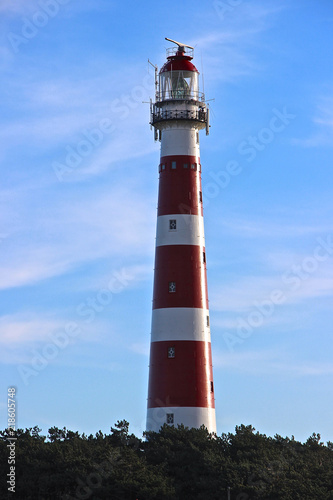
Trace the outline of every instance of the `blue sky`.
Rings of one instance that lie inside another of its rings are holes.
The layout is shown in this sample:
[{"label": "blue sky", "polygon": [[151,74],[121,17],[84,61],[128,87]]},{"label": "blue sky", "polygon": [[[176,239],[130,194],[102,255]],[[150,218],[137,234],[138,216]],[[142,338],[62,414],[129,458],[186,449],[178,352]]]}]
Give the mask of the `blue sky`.
[{"label": "blue sky", "polygon": [[166,36],[195,46],[195,64],[204,77],[204,89],[211,108],[211,134],[201,136],[206,247],[218,433],[233,431],[236,424],[251,424],[262,433],[287,435],[303,441],[314,432],[320,432],[324,441],[333,440],[332,422],[333,396],[332,300],[333,296],[333,206],[332,201],[333,77],[331,54],[333,35],[333,3],[329,0],[268,0],[183,1],[180,7],[163,1],[138,3],[101,0],[30,0],[2,0],[1,7],[0,67],[1,71],[0,158],[0,332],[1,428],[6,427],[6,395],[8,386],[17,386],[18,427],[40,426],[45,434],[52,425],[88,433],[105,432],[119,419],[128,419],[131,431],[140,436],[145,426],[158,176],[159,149],[149,128],[149,98],[154,95],[153,72],[146,59],[161,67],[165,60]]}]

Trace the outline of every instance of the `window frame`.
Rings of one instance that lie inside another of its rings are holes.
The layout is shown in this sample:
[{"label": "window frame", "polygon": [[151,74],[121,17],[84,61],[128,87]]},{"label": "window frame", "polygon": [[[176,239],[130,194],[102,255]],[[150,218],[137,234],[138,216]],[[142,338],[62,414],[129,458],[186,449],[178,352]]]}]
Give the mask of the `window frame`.
[{"label": "window frame", "polygon": [[174,425],[174,413],[166,413],[166,424],[169,425]]},{"label": "window frame", "polygon": [[[167,355],[168,359],[174,359],[175,357],[175,346],[168,346],[167,351]],[[171,354],[173,349],[173,355],[170,355],[170,352]]]}]

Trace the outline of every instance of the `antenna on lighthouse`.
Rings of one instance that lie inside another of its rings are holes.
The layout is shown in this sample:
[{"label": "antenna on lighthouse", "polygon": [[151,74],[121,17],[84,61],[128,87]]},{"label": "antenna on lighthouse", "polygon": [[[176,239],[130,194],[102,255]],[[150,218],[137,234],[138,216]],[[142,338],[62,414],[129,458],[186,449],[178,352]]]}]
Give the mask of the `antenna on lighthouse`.
[{"label": "antenna on lighthouse", "polygon": [[178,46],[180,50],[185,48],[186,47],[193,50],[195,49],[191,46],[181,43],[169,38],[165,37],[165,40],[172,42],[178,45]]},{"label": "antenna on lighthouse", "polygon": [[154,68],[155,72],[155,99],[158,100],[158,66],[153,64],[148,57],[148,63]]}]

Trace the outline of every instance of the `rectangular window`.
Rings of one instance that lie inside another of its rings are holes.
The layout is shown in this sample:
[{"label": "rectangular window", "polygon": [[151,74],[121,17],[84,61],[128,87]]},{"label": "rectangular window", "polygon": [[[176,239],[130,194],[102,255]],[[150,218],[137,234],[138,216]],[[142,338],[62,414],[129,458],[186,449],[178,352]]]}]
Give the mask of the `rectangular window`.
[{"label": "rectangular window", "polygon": [[196,141],[198,145],[199,143],[199,133],[197,130],[196,135]]},{"label": "rectangular window", "polygon": [[188,167],[188,163],[184,163],[183,166],[183,168],[187,169]]},{"label": "rectangular window", "polygon": [[174,231],[177,230],[177,221],[174,219],[170,219],[169,222],[169,229],[170,231]]},{"label": "rectangular window", "polygon": [[171,166],[172,169],[176,169],[176,161],[172,161]]},{"label": "rectangular window", "polygon": [[172,413],[167,413],[166,416],[166,423],[170,425],[174,424],[174,414]]},{"label": "rectangular window", "polygon": [[171,283],[170,281],[168,285],[169,293],[175,293],[176,291],[176,284],[173,280]]},{"label": "rectangular window", "polygon": [[161,166],[161,170],[165,170],[165,164],[162,164]]},{"label": "rectangular window", "polygon": [[201,204],[202,202],[202,191],[199,191],[199,200]]},{"label": "rectangular window", "polygon": [[211,392],[215,392],[214,391],[213,381],[210,382],[211,388]]},{"label": "rectangular window", "polygon": [[175,347],[168,347],[168,358],[175,358]]},{"label": "rectangular window", "polygon": [[209,327],[210,323],[209,315],[207,315],[206,320],[207,327]]},{"label": "rectangular window", "polygon": [[201,164],[199,164],[199,172],[201,172]]},{"label": "rectangular window", "polygon": [[191,164],[191,169],[194,170],[196,169],[196,165],[195,164]]},{"label": "rectangular window", "polygon": [[206,263],[206,255],[204,251],[203,254],[203,263]]}]

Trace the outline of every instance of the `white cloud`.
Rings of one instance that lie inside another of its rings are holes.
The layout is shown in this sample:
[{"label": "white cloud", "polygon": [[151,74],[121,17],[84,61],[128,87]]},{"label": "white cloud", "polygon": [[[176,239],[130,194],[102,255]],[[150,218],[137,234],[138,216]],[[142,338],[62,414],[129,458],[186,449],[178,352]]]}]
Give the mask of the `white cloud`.
[{"label": "white cloud", "polygon": [[[263,70],[263,65],[255,58],[253,47],[257,52],[259,36],[270,27],[273,21],[286,7],[282,5],[276,6],[265,6],[261,3],[243,2],[236,6],[228,6],[228,2],[213,3],[214,12],[212,29],[209,34],[196,39],[194,45],[205,52],[205,66],[211,69],[212,80],[210,86],[216,81],[230,82],[238,80],[240,77],[254,75]],[[219,29],[216,31],[216,24],[220,24]]]},{"label": "white cloud", "polygon": [[129,348],[130,348],[130,350],[138,354],[148,357],[149,355],[150,346],[148,341],[145,343],[132,343]]},{"label": "white cloud", "polygon": [[[97,316],[90,322],[86,321],[73,310],[70,316],[68,311],[61,315],[45,311],[39,312],[19,312],[15,314],[1,316],[0,321],[0,362],[7,364],[26,364],[30,365],[37,352],[45,358],[47,362],[76,365],[82,362],[83,353],[94,365],[94,360],[90,359],[92,343],[100,346],[109,345],[112,341],[112,345],[120,341],[117,332],[113,330],[110,318],[106,321],[102,314]],[[75,345],[75,353],[68,362],[67,355],[62,354]]]},{"label": "white cloud", "polygon": [[63,326],[61,321],[55,319],[47,318],[40,319],[33,315],[29,314],[30,315],[17,315],[11,316],[7,315],[0,318],[0,343],[10,345],[17,344],[21,345],[26,342],[39,341],[44,341],[47,337],[48,334]]},{"label": "white cloud", "polygon": [[34,0],[28,2],[25,0],[2,0],[0,4],[0,13],[18,14],[22,14],[31,12],[35,12],[35,11],[38,6],[38,1]]},{"label": "white cloud", "polygon": [[333,102],[332,93],[331,91],[317,99],[317,103],[316,110],[312,118],[313,128],[313,132],[308,137],[302,138],[293,138],[291,141],[292,144],[306,148],[328,146],[332,146],[333,136]]},{"label": "white cloud", "polygon": [[[333,295],[333,259],[329,257],[323,262],[316,262],[310,255],[301,255],[297,261],[297,265],[293,265],[289,264],[281,274],[271,275],[271,269],[266,269],[267,275],[259,275],[245,276],[233,282],[227,281],[223,287],[214,285],[210,287],[210,308],[215,311],[222,311],[228,313],[232,312],[245,315],[255,308],[255,304],[260,303],[267,300],[272,302],[271,296],[276,290],[280,291],[283,302],[275,305],[275,309],[279,310],[283,307],[302,303],[308,300],[315,300],[319,298],[330,297]],[[305,267],[308,262],[316,267]],[[309,256],[312,261],[308,260]]]},{"label": "white cloud", "polygon": [[[258,216],[254,219],[228,215],[228,217],[219,218],[214,224],[219,226],[219,230],[225,232],[232,233],[242,238],[256,238],[263,237],[268,238],[275,237],[281,239],[299,238],[300,236],[315,235],[325,235],[329,233],[333,233],[333,228],[332,224],[308,224],[304,219],[309,216],[315,214],[315,210],[308,214],[302,213],[293,212],[293,219],[298,218],[303,221],[300,223],[294,223],[290,224],[283,213],[277,213],[278,207],[276,207],[274,212],[268,212],[263,216]],[[274,222],[278,218],[280,222]],[[291,217],[289,212],[288,218]]]},{"label": "white cloud", "polygon": [[[18,138],[21,145],[37,145],[40,149],[51,148],[60,143],[75,145],[79,140],[84,139],[84,132],[93,128],[99,128],[101,121],[109,120],[117,132],[131,137],[133,129],[137,132],[148,129],[149,105],[141,102],[147,101],[154,91],[154,79],[140,63],[129,64],[124,67],[123,62],[113,59],[111,63],[103,58],[85,61],[84,72],[79,65],[68,72],[68,68],[65,64],[56,78],[49,79],[42,68],[36,66],[27,80],[25,66],[15,69],[15,76],[9,70],[3,78],[3,85],[10,89],[7,93],[0,122],[0,134],[4,138],[3,145],[5,150],[17,146]],[[111,132],[107,138],[113,140],[113,146],[117,145],[115,134]],[[16,118],[18,109],[21,115]]]},{"label": "white cloud", "polygon": [[299,377],[310,376],[325,376],[333,374],[333,363],[308,361],[304,361],[293,359],[289,355],[282,351],[273,350],[257,351],[250,351],[230,353],[217,352],[215,348],[213,360],[215,368],[219,369],[236,371],[239,373],[243,373],[260,376],[264,375],[279,376]]},{"label": "white cloud", "polygon": [[[72,191],[70,197],[62,197],[61,203],[56,199],[56,195],[52,194],[53,204],[51,200],[47,200],[47,192],[25,193],[27,199],[24,199],[23,192],[13,193],[11,198],[12,208],[16,209],[16,220],[12,221],[9,214],[4,231],[10,235],[1,242],[0,271],[0,289],[8,288],[32,284],[49,277],[60,275],[83,263],[102,258],[112,259],[117,256],[132,256],[139,260],[144,256],[152,255],[155,225],[154,201],[144,196],[135,188],[135,182],[129,181],[127,186],[115,184],[106,188],[102,187],[87,194],[84,189],[76,194]],[[147,241],[152,242],[147,247]]]}]

